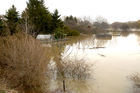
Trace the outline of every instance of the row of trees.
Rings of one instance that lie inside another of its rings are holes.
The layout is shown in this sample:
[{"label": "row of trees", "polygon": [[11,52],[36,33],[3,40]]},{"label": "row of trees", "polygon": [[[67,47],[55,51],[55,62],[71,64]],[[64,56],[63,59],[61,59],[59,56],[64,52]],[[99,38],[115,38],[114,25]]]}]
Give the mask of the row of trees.
[{"label": "row of trees", "polygon": [[111,24],[112,29],[115,30],[127,31],[132,29],[136,30],[140,28],[140,20],[136,21],[128,22],[122,22],[124,23],[120,22],[115,22]]},{"label": "row of trees", "polygon": [[103,17],[99,16],[94,20],[96,21],[93,21],[89,18],[86,17],[82,19],[76,17],[70,16],[68,16],[64,18],[64,24],[69,27],[73,29],[75,29],[81,32],[82,33],[87,33],[85,34],[89,33],[93,33],[104,32],[108,30],[119,31],[130,31],[134,30],[135,31],[139,29],[140,27],[140,20],[136,21],[126,22],[115,22],[111,24],[110,24],[106,21],[108,20]]},{"label": "row of trees", "polygon": [[70,16],[66,16],[64,19],[64,24],[72,29],[77,30],[81,33],[86,33],[86,34],[91,32],[92,31],[91,26],[92,28],[92,24],[88,21],[90,20],[85,19],[81,19],[76,17],[73,17],[72,15]]},{"label": "row of trees", "polygon": [[26,8],[22,13],[20,16],[19,13],[14,5],[7,11],[5,15],[1,16],[0,17],[0,34],[3,35],[11,34],[12,35],[17,32],[19,31],[23,31],[31,35],[36,38],[39,33],[47,33],[53,34],[57,28],[63,29],[64,27],[63,22],[60,18],[60,16],[57,9],[53,12],[55,13],[50,13],[48,9],[46,8],[44,4],[44,0],[30,0],[27,2],[27,6]]},{"label": "row of trees", "polygon": [[103,31],[107,29],[108,27],[109,29],[109,25],[106,19],[100,16],[96,18],[95,22],[92,22],[90,18],[86,17],[82,19],[81,18],[77,18],[72,16],[68,16],[64,18],[64,23],[65,25],[71,27],[69,28],[75,29],[81,32],[81,33],[85,33],[85,34],[89,33],[89,34],[99,31]]},{"label": "row of trees", "polygon": [[57,35],[62,36],[60,35],[66,34],[69,36],[74,35],[78,35],[81,33],[86,33],[84,34],[91,33],[96,33],[101,31],[105,31],[111,28],[114,30],[119,30],[126,31],[130,29],[136,29],[140,28],[139,23],[140,25],[140,21],[132,22],[127,22],[123,23],[119,22],[115,22],[111,24],[109,24],[105,18],[98,16],[94,22],[90,21],[92,20],[87,18],[81,19],[76,17],[70,16],[66,16],[63,21],[61,19],[59,13],[57,9],[53,12],[55,13],[50,13],[50,11],[46,7],[44,3],[44,0],[30,0],[27,2],[27,6],[20,16],[20,14],[19,13],[14,5],[7,11],[5,15],[1,16],[0,17],[0,35],[3,36],[10,34],[11,35],[19,31],[22,31],[27,33],[31,35],[36,38],[38,34],[42,33],[45,34],[53,34],[57,33]]}]

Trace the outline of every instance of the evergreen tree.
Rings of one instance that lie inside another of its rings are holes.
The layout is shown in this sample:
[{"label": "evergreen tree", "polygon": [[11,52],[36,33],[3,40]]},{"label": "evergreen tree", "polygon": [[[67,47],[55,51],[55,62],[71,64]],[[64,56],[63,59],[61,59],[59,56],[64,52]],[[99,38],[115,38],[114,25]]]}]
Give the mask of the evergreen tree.
[{"label": "evergreen tree", "polygon": [[8,20],[6,22],[12,36],[16,31],[16,27],[18,23],[19,18],[19,14],[14,5],[12,5],[12,6],[6,13],[5,18]]},{"label": "evergreen tree", "polygon": [[29,23],[29,26],[30,24],[33,28],[31,32],[30,30],[32,36],[36,38],[39,33],[44,32],[49,33],[50,31],[51,20],[52,18],[50,13],[47,8],[46,8],[44,4],[44,0],[29,0],[28,4],[27,2],[27,6],[26,10],[28,15],[29,21],[28,19]]},{"label": "evergreen tree", "polygon": [[0,17],[0,31],[3,30],[3,25],[4,27],[2,19]]},{"label": "evergreen tree", "polygon": [[3,36],[4,26],[4,24],[2,18],[0,18],[0,36]]},{"label": "evergreen tree", "polygon": [[77,25],[77,21],[78,22],[76,17],[74,17],[71,15],[72,16],[68,16],[64,19],[64,23],[67,25]]},{"label": "evergreen tree", "polygon": [[60,18],[61,15],[59,15],[57,8],[52,15],[52,24],[51,28],[52,32],[50,33],[54,33],[54,32],[57,28],[61,28],[62,29],[64,25],[63,26],[63,22]]}]

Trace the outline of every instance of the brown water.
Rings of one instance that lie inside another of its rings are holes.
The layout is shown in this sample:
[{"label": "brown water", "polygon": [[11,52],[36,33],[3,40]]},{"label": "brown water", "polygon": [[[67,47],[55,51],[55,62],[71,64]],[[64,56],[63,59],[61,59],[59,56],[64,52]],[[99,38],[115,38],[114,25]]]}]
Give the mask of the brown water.
[{"label": "brown water", "polygon": [[[87,62],[94,64],[94,69],[92,73],[93,74],[93,78],[88,81],[89,84],[91,88],[92,88],[90,92],[93,93],[133,93],[133,85],[132,83],[127,77],[133,73],[138,72],[140,72],[140,36],[136,34],[130,34],[126,36],[113,36],[112,39],[98,39],[93,36],[92,38],[88,38],[72,45],[66,46],[71,48],[68,50],[71,52],[71,56],[73,56],[73,55],[79,58],[83,58],[86,59]],[[95,49],[93,48],[96,47],[100,47],[102,48]]]}]

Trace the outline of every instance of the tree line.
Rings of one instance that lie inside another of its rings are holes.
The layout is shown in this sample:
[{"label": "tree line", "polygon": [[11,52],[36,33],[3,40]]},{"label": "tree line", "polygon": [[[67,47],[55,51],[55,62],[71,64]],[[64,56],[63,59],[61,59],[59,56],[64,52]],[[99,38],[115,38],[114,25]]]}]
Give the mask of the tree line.
[{"label": "tree line", "polygon": [[64,33],[65,34],[68,36],[75,36],[80,34],[81,33],[87,34],[96,33],[108,30],[119,31],[126,31],[130,30],[135,29],[135,30],[140,28],[140,21],[127,22],[121,23],[123,22],[115,22],[111,24],[108,23],[106,19],[100,16],[96,18],[96,19],[94,22],[87,18],[83,18],[83,19],[76,17],[72,16],[67,16],[62,20],[57,8],[52,14],[45,5],[44,2],[44,0],[30,0],[27,2],[27,6],[21,14],[21,16],[14,5],[4,14],[6,15],[0,15],[0,36],[4,36],[11,35],[20,31],[24,32],[31,35],[35,38],[36,38],[38,34],[51,34],[55,35],[56,38],[63,37]]},{"label": "tree line", "polygon": [[115,22],[111,24],[112,29],[118,31],[136,31],[140,29],[140,20],[137,20],[137,21],[123,22]]},{"label": "tree line", "polygon": [[122,22],[118,22],[108,23],[107,19],[101,16],[99,16],[93,21],[91,21],[93,20],[87,17],[83,18],[83,19],[71,16],[66,16],[64,19],[64,24],[69,27],[73,29],[75,29],[79,31],[81,33],[89,34],[94,33],[96,34],[101,32],[112,31],[138,31],[140,28],[140,20],[134,21]]},{"label": "tree line", "polygon": [[57,8],[52,14],[46,7],[44,3],[44,0],[30,0],[27,2],[27,6],[24,11],[20,15],[15,6],[13,4],[12,6],[5,14],[0,16],[0,36],[3,36],[12,35],[17,32],[22,31],[26,33],[31,35],[36,38],[38,34],[42,33],[43,34],[54,34],[59,32],[64,32],[64,27],[65,29],[64,23],[60,17],[61,16],[58,11]]}]

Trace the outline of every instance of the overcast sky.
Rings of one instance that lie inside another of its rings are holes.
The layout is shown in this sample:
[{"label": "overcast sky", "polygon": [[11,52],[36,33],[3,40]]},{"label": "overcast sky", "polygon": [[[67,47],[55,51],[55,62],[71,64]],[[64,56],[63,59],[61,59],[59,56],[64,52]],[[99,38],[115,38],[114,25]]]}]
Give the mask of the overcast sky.
[{"label": "overcast sky", "polygon": [[[102,16],[106,18],[110,23],[116,21],[124,22],[129,21],[135,21],[139,19],[140,19],[140,0],[45,0],[46,7],[52,12],[57,8],[62,16],[66,16],[71,15],[79,17],[89,16],[94,19],[98,16]],[[21,12],[21,11],[25,9],[26,5],[26,1],[29,1],[27,0],[0,0],[0,14],[5,14],[5,11],[9,9],[13,3],[17,8],[17,10]]]}]

